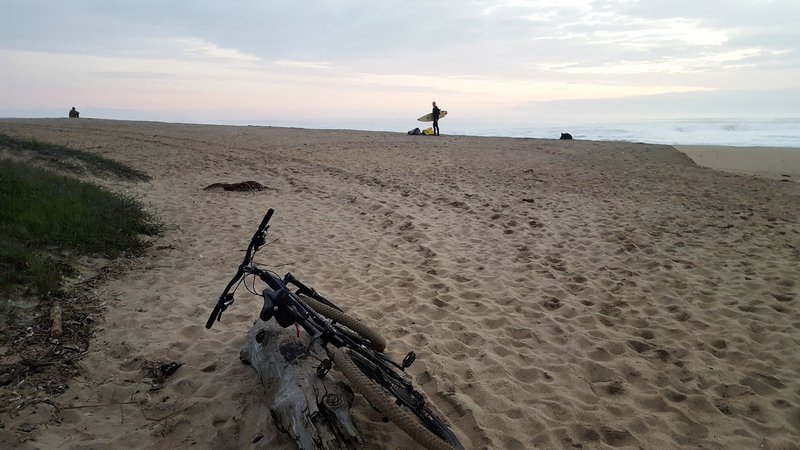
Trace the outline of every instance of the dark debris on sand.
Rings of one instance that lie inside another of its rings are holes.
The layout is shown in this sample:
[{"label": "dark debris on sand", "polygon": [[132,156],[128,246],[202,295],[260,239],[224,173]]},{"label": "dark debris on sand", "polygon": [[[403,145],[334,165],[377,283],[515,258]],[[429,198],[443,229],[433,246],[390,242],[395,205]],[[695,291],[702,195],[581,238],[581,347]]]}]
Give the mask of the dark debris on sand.
[{"label": "dark debris on sand", "polygon": [[244,182],[232,183],[214,183],[204,188],[206,190],[221,189],[227,191],[235,191],[242,192],[261,191],[271,189],[273,189],[254,181],[242,181]]},{"label": "dark debris on sand", "polygon": [[80,359],[88,352],[91,340],[102,317],[105,306],[93,293],[96,286],[121,272],[120,266],[114,264],[99,271],[98,275],[75,285],[57,299],[61,312],[63,331],[57,338],[51,335],[52,322],[50,313],[52,304],[48,302],[40,302],[21,317],[10,319],[4,329],[0,330],[0,398],[0,414],[12,413],[26,406],[39,403],[55,404],[53,398],[67,390],[69,381],[81,373]]}]

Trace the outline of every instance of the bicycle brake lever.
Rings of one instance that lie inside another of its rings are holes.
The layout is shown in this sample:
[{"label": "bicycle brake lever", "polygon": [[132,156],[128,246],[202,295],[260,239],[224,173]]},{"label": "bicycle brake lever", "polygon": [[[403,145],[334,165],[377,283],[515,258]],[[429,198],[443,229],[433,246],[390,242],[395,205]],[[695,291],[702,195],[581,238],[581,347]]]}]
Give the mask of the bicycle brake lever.
[{"label": "bicycle brake lever", "polygon": [[416,355],[414,351],[410,351],[404,358],[402,362],[402,370],[405,371],[405,369],[410,367],[416,359]]},{"label": "bicycle brake lever", "polygon": [[254,240],[254,252],[261,248],[266,242],[267,229],[270,227],[268,225],[264,230],[260,232]]}]

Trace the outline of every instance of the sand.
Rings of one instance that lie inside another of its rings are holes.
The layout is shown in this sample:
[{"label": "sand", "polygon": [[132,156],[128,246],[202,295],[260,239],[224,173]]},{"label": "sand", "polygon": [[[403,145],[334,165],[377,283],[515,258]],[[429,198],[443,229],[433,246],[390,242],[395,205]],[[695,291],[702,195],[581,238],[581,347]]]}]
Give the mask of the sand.
[{"label": "sand", "polygon": [[[290,440],[273,427],[256,373],[238,361],[238,352],[261,305],[245,291],[211,331],[203,327],[212,305],[238,264],[250,235],[267,209],[275,208],[270,243],[259,259],[291,272],[388,337],[388,354],[398,357],[413,349],[419,357],[409,373],[447,417],[467,449],[536,448],[591,449],[616,448],[795,449],[800,441],[800,184],[721,172],[701,167],[670,146],[605,142],[443,136],[436,138],[390,133],[54,119],[0,121],[0,132],[73,146],[125,162],[154,176],[146,183],[107,182],[110,188],[138,197],[168,225],[146,256],[132,261],[127,272],[97,288],[109,309],[83,365],[83,373],[57,401],[62,406],[99,405],[58,411],[43,403],[1,418],[0,446],[40,448],[293,448]],[[392,424],[385,424],[360,396],[352,407],[367,448],[415,449],[414,443]],[[144,360],[186,363],[158,391],[140,370]],[[202,190],[210,183],[254,180],[270,188],[257,194]]]},{"label": "sand", "polygon": [[795,148],[761,147],[731,147],[709,146],[677,146],[678,150],[685,153],[696,163],[701,166],[734,173],[747,174],[767,178],[790,181],[800,181],[800,151]]}]

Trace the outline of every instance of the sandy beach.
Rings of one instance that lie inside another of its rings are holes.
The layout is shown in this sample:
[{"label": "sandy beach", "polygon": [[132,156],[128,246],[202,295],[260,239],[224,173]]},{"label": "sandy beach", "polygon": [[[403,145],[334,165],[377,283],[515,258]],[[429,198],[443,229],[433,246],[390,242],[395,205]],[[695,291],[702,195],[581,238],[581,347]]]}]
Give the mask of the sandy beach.
[{"label": "sandy beach", "polygon": [[698,165],[723,171],[780,180],[797,182],[800,178],[800,151],[795,148],[765,147],[732,147],[710,146],[675,146],[678,150],[686,154]]},{"label": "sandy beach", "polygon": [[[292,449],[293,442],[273,426],[255,370],[239,362],[238,353],[262,303],[244,290],[212,331],[204,328],[208,314],[239,263],[252,232],[268,207],[276,210],[270,231],[275,241],[260,254],[261,261],[293,273],[383,334],[389,342],[386,352],[397,358],[414,349],[418,360],[408,371],[446,417],[467,449],[798,449],[800,434],[800,166],[794,149],[777,152],[692,148],[627,143],[453,136],[427,137],[396,133],[172,124],[81,119],[0,120],[0,133],[66,145],[122,161],[154,177],[149,183],[105,182],[108,188],[137,197],[167,225],[145,256],[128,262],[126,271],[95,289],[108,308],[78,377],[56,401],[67,410],[40,403],[0,417],[0,448],[214,448]],[[367,449],[416,449],[414,442],[357,396],[352,411]],[[179,361],[185,364],[156,391],[141,369],[146,361]],[[255,180],[269,189],[246,194],[202,189],[211,183]],[[765,165],[741,164],[739,153]],[[776,154],[792,157],[789,163],[774,160]]]}]

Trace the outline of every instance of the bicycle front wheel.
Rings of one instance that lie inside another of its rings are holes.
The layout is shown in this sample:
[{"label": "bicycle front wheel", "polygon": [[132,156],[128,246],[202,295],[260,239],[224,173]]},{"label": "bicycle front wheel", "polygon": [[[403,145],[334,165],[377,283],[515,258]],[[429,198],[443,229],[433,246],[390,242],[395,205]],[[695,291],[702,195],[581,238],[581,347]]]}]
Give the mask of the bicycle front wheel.
[{"label": "bicycle front wheel", "polygon": [[[371,405],[377,409],[421,445],[430,450],[463,450],[462,446],[445,421],[432,412],[427,406],[417,413],[399,405],[393,398],[403,396],[403,394],[397,396],[398,386],[384,386],[378,383],[378,379],[383,378],[383,383],[387,382],[385,377],[378,377],[378,369],[375,365],[355,354],[342,348],[335,348],[332,353],[332,359],[339,369],[352,384],[354,388],[366,398]],[[405,394],[412,397],[415,393],[406,392]]]}]

